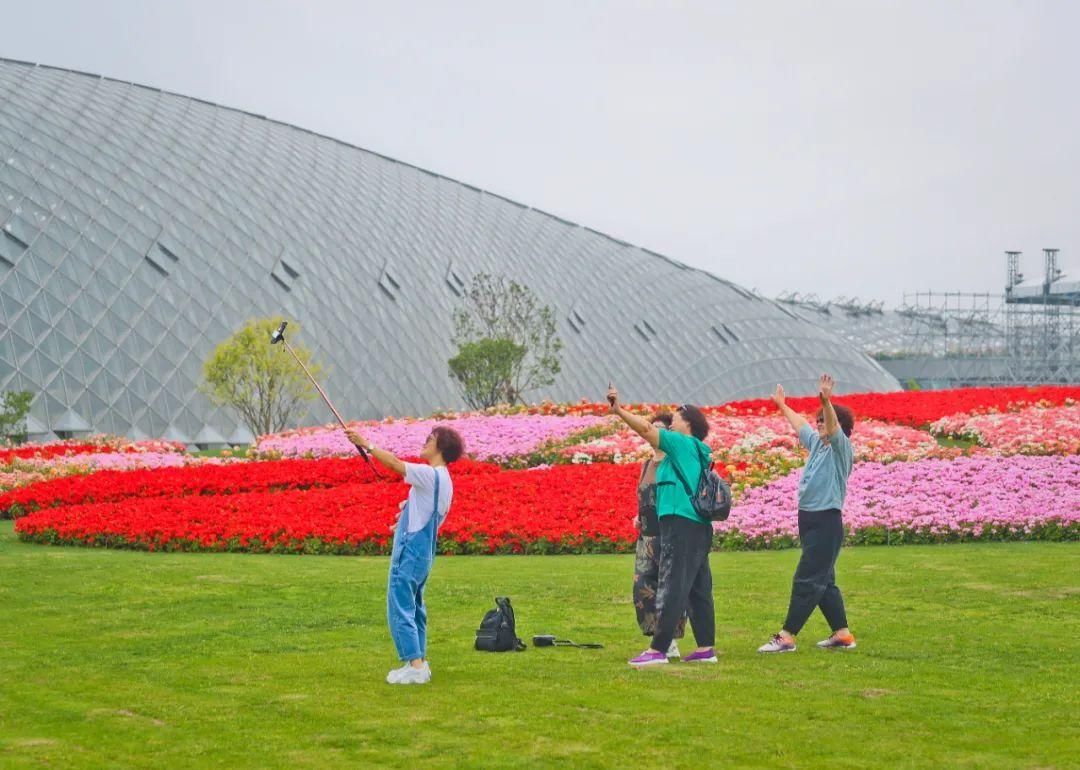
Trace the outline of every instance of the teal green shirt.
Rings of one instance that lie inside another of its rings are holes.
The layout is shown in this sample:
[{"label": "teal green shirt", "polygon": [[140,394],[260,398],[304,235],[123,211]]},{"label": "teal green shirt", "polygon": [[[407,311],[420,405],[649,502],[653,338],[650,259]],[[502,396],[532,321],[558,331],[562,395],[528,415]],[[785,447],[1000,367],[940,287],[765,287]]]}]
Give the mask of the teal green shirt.
[{"label": "teal green shirt", "polygon": [[656,476],[657,513],[659,517],[678,515],[700,523],[705,523],[694,511],[692,503],[676,473],[673,464],[677,464],[693,495],[699,481],[703,465],[707,466],[711,459],[711,450],[705,443],[692,436],[660,428],[659,449],[667,455],[657,467]]}]

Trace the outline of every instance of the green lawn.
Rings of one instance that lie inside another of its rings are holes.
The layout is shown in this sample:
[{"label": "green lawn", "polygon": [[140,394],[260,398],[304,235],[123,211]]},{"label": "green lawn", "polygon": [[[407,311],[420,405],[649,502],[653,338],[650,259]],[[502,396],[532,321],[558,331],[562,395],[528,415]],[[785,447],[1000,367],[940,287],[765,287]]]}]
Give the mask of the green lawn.
[{"label": "green lawn", "polygon": [[[430,587],[432,685],[391,688],[382,679],[395,662],[384,618],[385,558],[138,553],[35,546],[18,543],[7,520],[0,528],[0,767],[327,767],[340,766],[617,767],[1077,767],[1080,738],[1077,722],[1080,645],[1080,545],[1027,543],[846,549],[839,569],[859,649],[828,653],[812,646],[827,631],[818,615],[811,620],[796,655],[760,656],[753,651],[781,621],[797,551],[714,553],[720,664],[633,671],[624,662],[644,646],[632,619],[630,556],[440,557]],[[517,655],[472,652],[474,629],[496,593],[514,597],[522,637],[544,632],[607,645],[604,650],[530,649]]]}]

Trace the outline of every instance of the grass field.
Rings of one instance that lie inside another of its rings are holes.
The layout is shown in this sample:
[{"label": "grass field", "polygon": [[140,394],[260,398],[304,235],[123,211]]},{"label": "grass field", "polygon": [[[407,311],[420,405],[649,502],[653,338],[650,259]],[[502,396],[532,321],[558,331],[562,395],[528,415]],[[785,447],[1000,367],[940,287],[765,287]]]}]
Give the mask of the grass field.
[{"label": "grass field", "polygon": [[[258,767],[413,766],[540,767],[1075,767],[1080,763],[1077,684],[1080,680],[1080,545],[1027,543],[854,548],[843,552],[839,571],[859,649],[832,653],[812,648],[827,631],[819,615],[811,620],[794,655],[762,656],[753,652],[782,619],[797,551],[714,553],[720,664],[633,671],[624,662],[645,647],[632,618],[630,556],[439,557],[429,590],[431,685],[393,688],[382,680],[395,661],[384,619],[385,558],[257,556],[222,554],[156,554],[32,546],[16,541],[6,520],[0,529],[0,767]],[[543,632],[607,645],[604,650],[530,649],[521,654],[472,652],[474,629],[496,593],[513,596],[522,637]]]}]

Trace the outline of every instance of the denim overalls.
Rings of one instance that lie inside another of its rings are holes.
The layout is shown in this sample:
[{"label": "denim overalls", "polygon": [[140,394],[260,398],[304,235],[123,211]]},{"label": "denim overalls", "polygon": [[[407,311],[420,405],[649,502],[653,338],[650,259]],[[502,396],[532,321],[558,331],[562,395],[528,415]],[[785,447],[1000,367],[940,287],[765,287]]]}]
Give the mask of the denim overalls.
[{"label": "denim overalls", "polygon": [[440,472],[435,469],[434,509],[429,521],[420,531],[408,533],[408,503],[402,510],[395,532],[389,574],[387,597],[387,611],[389,628],[400,660],[407,661],[426,658],[426,611],[423,594],[433,563],[436,548],[438,527],[442,524],[438,511],[440,482]]}]

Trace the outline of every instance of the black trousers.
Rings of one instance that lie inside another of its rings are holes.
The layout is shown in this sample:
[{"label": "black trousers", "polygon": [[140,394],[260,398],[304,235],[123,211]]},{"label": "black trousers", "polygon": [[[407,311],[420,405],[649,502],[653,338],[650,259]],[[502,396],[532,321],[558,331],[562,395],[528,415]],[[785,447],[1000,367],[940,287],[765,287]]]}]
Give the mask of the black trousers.
[{"label": "black trousers", "polygon": [[848,625],[842,594],[835,582],[835,566],[844,538],[841,510],[835,509],[822,511],[798,511],[798,523],[802,554],[794,575],[788,613],[783,628],[793,636],[799,633],[815,608],[819,607],[833,632]]},{"label": "black trousers", "polygon": [[660,517],[660,538],[659,583],[657,597],[658,620],[650,649],[666,653],[675,631],[684,613],[688,614],[698,648],[714,646],[715,620],[709,554],[712,542],[712,524],[698,523],[676,514]]}]

